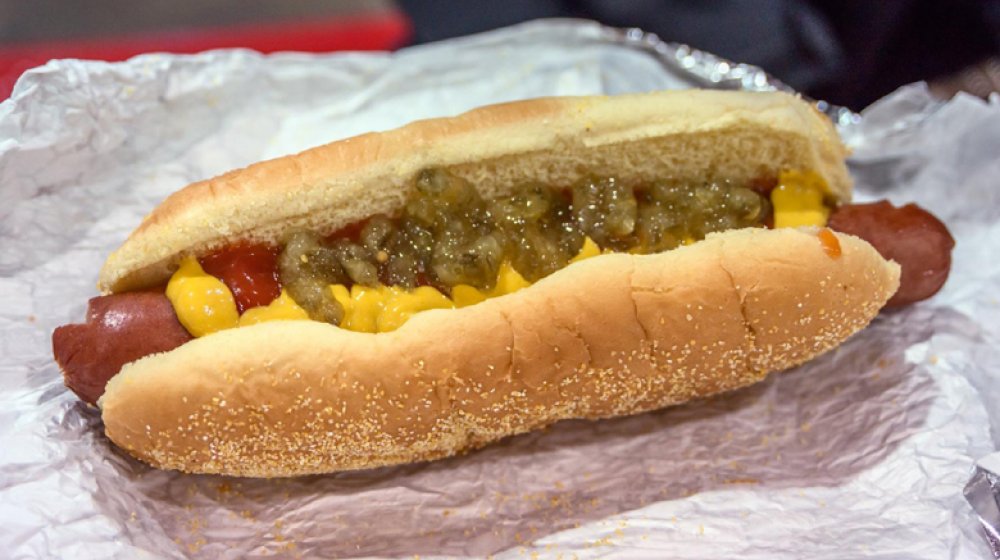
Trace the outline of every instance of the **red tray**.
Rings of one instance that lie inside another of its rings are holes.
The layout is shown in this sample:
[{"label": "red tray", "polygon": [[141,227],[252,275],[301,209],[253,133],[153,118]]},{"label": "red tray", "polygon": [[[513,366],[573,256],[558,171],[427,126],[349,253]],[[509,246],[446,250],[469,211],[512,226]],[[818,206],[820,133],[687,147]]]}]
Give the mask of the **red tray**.
[{"label": "red tray", "polygon": [[280,51],[324,52],[352,50],[391,50],[403,46],[411,36],[412,30],[410,22],[402,12],[389,11],[315,20],[296,20],[242,24],[230,26],[193,28],[81,40],[29,42],[0,45],[0,100],[8,97],[18,77],[27,70],[57,58],[69,58],[117,61],[148,52],[193,53],[219,48],[247,48],[266,53]]}]

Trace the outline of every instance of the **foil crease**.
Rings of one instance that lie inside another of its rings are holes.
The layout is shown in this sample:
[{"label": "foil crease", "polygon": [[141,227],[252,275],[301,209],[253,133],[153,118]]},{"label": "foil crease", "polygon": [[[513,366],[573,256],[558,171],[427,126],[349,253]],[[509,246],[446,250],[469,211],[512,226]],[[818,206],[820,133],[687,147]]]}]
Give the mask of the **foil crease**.
[{"label": "foil crease", "polygon": [[902,89],[857,115],[828,110],[856,150],[851,162],[858,198],[919,202],[947,221],[957,241],[951,280],[933,301],[879,316],[868,329],[828,355],[745,390],[644,415],[599,422],[567,422],[444,461],[368,471],[267,481],[156,471],[127,457],[103,436],[99,415],[67,393],[49,351],[52,328],[82,319],[100,264],[157,202],[184,184],[251,163],[366,131],[385,129],[419,118],[452,114],[486,103],[546,95],[614,93],[688,87],[786,88],[763,72],[634,30],[614,30],[587,21],[543,21],[394,53],[280,54],[266,56],[243,50],[214,51],[192,56],[144,55],[119,64],[59,60],[25,74],[0,109],[0,368],[0,540],[5,558],[485,557],[504,558],[980,558],[991,554],[985,534],[997,535],[995,450],[1000,429],[1000,328],[1000,264],[994,256],[1000,236],[1000,99],[983,102],[963,95],[947,103],[934,100],[920,84]]},{"label": "foil crease", "polygon": [[964,494],[966,498],[975,510],[994,558],[1000,558],[1000,453],[994,453],[978,461],[972,477],[965,487]]},{"label": "foil crease", "polygon": [[[759,67],[743,63],[737,63],[719,56],[694,48],[687,44],[663,41],[657,35],[638,28],[620,29],[609,28],[605,31],[623,45],[650,52],[664,64],[670,72],[687,76],[693,87],[716,89],[753,91],[782,91],[790,93],[799,93]],[[849,137],[851,130],[860,120],[860,115],[847,108],[819,100],[810,100],[816,104],[817,109],[824,113],[836,124],[842,135]]]}]

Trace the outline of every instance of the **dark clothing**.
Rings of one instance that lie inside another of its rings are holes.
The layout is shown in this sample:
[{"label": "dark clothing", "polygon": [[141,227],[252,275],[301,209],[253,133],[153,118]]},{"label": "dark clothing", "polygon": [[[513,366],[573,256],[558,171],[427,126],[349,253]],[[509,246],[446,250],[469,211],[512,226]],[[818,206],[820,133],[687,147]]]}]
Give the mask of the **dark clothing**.
[{"label": "dark clothing", "polygon": [[520,0],[481,2],[448,0],[397,0],[413,21],[417,43],[459,36],[543,17],[583,17],[620,27],[638,27],[655,33],[665,40],[682,42],[737,61],[758,65],[788,84],[815,97],[859,109],[906,83],[948,75],[1000,51],[1000,0],[894,0],[885,2],[866,0]]}]

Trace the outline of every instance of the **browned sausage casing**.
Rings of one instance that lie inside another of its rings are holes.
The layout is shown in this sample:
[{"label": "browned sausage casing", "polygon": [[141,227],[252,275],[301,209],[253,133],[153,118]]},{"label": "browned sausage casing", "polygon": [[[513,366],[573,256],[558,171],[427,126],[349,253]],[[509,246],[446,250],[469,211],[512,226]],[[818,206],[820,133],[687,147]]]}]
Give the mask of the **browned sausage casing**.
[{"label": "browned sausage casing", "polygon": [[154,353],[170,351],[193,338],[178,321],[172,305],[163,292],[144,291],[118,294],[93,298],[89,302],[86,323],[60,326],[53,332],[53,350],[56,360],[63,372],[65,384],[84,401],[95,404],[104,391],[108,380],[119,372],[123,365]]},{"label": "browned sausage casing", "polygon": [[873,203],[844,205],[838,208],[831,215],[828,225],[831,229],[859,237],[869,242],[883,257],[896,261],[901,267],[900,288],[886,306],[902,306],[931,297],[944,285],[951,267],[951,252],[955,243],[946,226],[937,218],[913,203],[897,208],[885,200]]}]

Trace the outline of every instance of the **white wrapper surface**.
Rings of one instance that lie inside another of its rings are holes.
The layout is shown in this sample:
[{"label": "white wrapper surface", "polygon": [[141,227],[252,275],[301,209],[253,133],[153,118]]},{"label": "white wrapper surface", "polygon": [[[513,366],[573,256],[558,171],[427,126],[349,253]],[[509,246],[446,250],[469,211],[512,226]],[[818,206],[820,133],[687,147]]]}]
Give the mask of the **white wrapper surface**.
[{"label": "white wrapper surface", "polygon": [[246,51],[217,51],[194,56],[147,55],[119,64],[59,60],[26,75],[0,109],[0,498],[0,555],[12,558],[482,557],[533,558],[979,558],[990,555],[975,514],[961,494],[975,461],[995,450],[1000,427],[1000,258],[1000,99],[988,103],[966,97],[939,104],[919,85],[906,88],[872,106],[850,130],[858,198],[918,202],[944,219],[957,239],[952,276],[942,292],[929,302],[880,316],[871,327],[831,354],[747,390],[646,415],[602,422],[568,422],[457,458],[426,464],[300,479],[263,481],[155,471],[125,456],[102,436],[99,415],[69,394],[51,357],[50,334],[57,325],[81,320],[101,262],[163,197],[186,184],[249,163],[369,130],[387,129],[417,118],[454,114],[481,104],[542,95],[611,93],[691,86],[691,79],[647,51],[630,47],[596,24],[557,20],[389,54],[261,55]]}]

